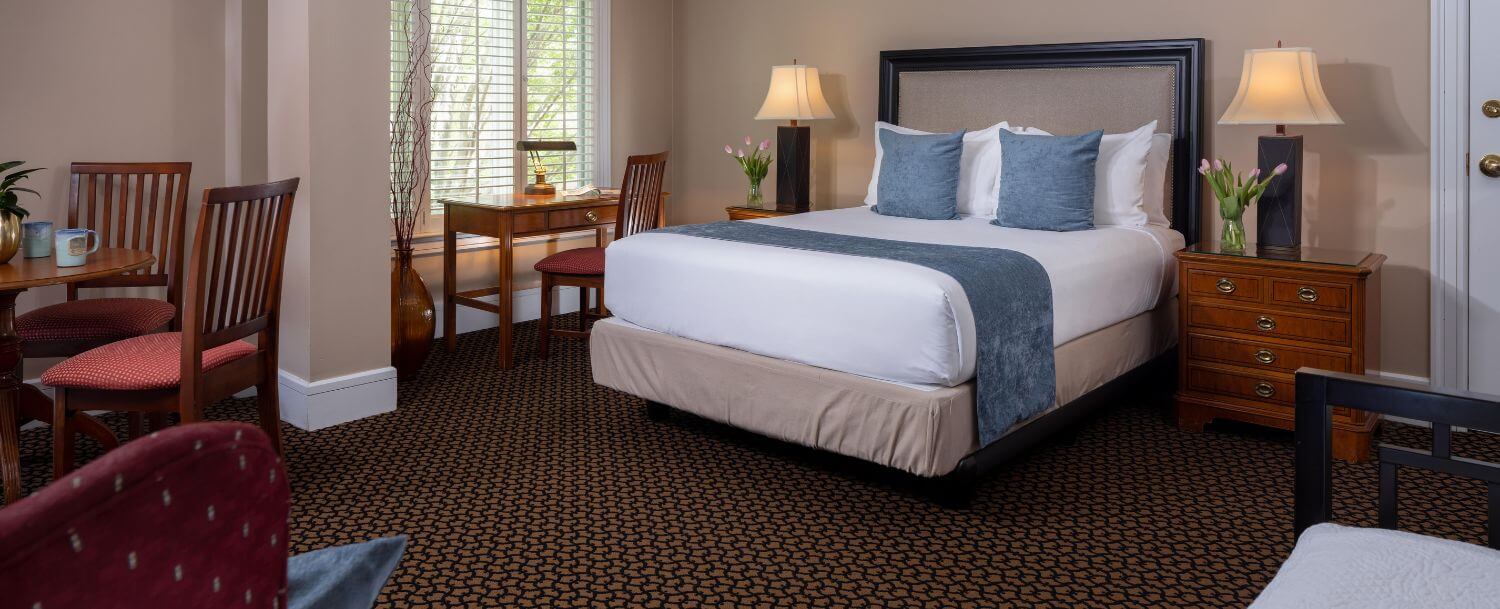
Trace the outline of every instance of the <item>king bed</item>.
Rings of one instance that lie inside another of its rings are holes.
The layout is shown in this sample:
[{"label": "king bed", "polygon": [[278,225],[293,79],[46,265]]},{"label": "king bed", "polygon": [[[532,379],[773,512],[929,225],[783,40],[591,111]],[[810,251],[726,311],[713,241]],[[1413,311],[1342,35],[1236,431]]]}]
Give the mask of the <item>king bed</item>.
[{"label": "king bed", "polygon": [[[595,324],[590,348],[595,382],[645,399],[653,417],[674,408],[764,435],[864,460],[944,483],[943,488],[968,489],[976,478],[1107,403],[1144,387],[1164,366],[1177,339],[1174,251],[1197,240],[1200,188],[1190,164],[1202,155],[1202,39],[886,51],[880,56],[880,121],[930,131],[980,130],[1001,120],[1057,133],[1126,132],[1152,120],[1170,137],[1169,156],[1145,192],[1164,220],[1157,226],[1103,226],[1069,233],[992,226],[985,216],[938,221],[893,217],[857,207],[754,221],[810,241],[800,246],[708,237],[704,232],[648,232],[616,242],[607,249],[606,304],[615,316]],[[984,357],[998,318],[950,272],[883,256],[850,255],[821,243],[857,238],[859,244],[931,244],[948,252],[1008,250],[1037,265],[1051,290],[1043,358],[1025,358],[992,345],[1008,359],[1048,360],[1046,405],[987,432],[975,373],[993,369],[996,356]]]}]

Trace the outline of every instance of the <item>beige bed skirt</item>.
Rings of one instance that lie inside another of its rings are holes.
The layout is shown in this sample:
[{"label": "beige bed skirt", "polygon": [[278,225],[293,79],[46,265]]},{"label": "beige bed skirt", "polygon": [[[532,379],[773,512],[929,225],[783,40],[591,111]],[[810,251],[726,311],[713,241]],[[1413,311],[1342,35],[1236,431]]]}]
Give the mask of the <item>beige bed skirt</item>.
[{"label": "beige bed skirt", "polygon": [[[953,470],[962,458],[978,449],[972,381],[958,386],[926,390],[781,360],[642,329],[609,318],[594,325],[590,345],[594,382],[713,420],[768,436],[881,464],[922,476],[940,476]],[[1154,358],[1177,343],[1177,301],[1173,299],[1158,308],[1056,347],[1057,405],[1065,404]],[[1017,424],[1011,431],[1026,425],[1030,420]]]}]

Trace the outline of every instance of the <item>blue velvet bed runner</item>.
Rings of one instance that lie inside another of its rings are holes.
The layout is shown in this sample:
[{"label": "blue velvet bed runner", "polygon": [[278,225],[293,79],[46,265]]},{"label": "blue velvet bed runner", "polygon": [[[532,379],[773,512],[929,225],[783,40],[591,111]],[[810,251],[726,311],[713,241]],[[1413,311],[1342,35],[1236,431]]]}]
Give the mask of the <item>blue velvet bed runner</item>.
[{"label": "blue velvet bed runner", "polygon": [[1056,399],[1052,291],[1049,276],[1040,264],[1025,254],[1003,249],[932,244],[843,235],[745,222],[717,222],[664,228],[655,232],[898,261],[923,266],[951,276],[963,287],[975,319],[976,347],[976,414],[981,447],[997,439],[1017,423],[1050,408]]}]

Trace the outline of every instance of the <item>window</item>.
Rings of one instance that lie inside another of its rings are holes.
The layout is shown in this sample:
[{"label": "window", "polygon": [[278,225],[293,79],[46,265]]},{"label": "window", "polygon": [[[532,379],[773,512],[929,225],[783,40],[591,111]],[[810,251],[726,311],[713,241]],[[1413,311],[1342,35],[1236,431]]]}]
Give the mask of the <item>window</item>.
[{"label": "window", "polygon": [[[564,139],[576,142],[578,151],[543,155],[549,181],[562,190],[592,184],[604,173],[599,153],[601,57],[598,4],[608,0],[391,0],[392,64],[391,93],[394,105],[410,54],[405,44],[407,27],[427,29],[431,64],[429,82],[419,87],[431,102],[428,117],[432,199],[515,193],[531,178],[524,154],[515,150],[516,141],[524,139]],[[413,7],[427,11],[429,25],[414,24]]]}]

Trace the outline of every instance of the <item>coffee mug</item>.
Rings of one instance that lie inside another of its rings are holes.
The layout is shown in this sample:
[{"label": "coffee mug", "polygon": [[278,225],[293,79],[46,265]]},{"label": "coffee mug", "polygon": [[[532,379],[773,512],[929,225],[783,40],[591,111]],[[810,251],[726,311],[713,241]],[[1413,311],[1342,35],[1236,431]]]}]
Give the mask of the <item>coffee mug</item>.
[{"label": "coffee mug", "polygon": [[[82,266],[86,263],[87,255],[96,252],[101,245],[94,230],[72,228],[55,231],[57,266],[62,267]],[[92,248],[88,247],[89,237],[93,237],[94,244]]]},{"label": "coffee mug", "polygon": [[51,256],[53,244],[53,224],[49,221],[23,222],[23,238],[22,247],[25,258],[35,258]]}]

